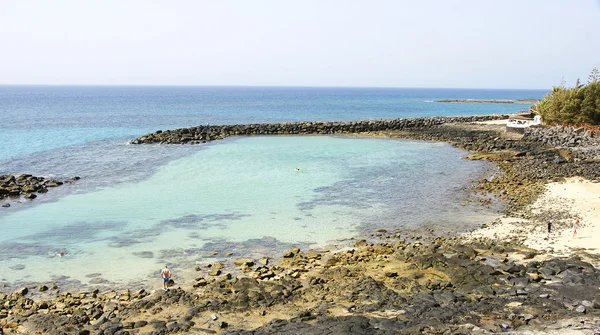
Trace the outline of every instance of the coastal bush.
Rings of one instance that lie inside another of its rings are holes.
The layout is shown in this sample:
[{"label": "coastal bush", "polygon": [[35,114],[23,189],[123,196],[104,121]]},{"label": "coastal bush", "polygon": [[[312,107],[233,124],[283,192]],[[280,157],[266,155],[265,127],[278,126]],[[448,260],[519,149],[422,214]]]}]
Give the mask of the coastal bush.
[{"label": "coastal bush", "polygon": [[565,87],[563,83],[559,87],[554,87],[551,93],[547,94],[535,108],[537,114],[541,115],[546,124],[585,124],[600,125],[600,76],[597,69],[594,68],[586,85],[581,85],[578,80],[576,86],[571,88]]}]

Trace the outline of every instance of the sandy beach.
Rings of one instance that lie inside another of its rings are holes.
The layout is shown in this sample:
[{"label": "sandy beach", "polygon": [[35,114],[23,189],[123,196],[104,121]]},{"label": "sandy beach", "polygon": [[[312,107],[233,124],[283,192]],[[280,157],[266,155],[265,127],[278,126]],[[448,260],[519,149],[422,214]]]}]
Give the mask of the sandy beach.
[{"label": "sandy beach", "polygon": [[[525,246],[541,251],[547,256],[569,256],[574,253],[584,251],[590,254],[596,255],[600,254],[600,237],[597,233],[600,228],[600,183],[594,182],[577,177],[568,178],[563,182],[555,182],[547,184],[545,193],[530,207],[530,218],[526,219],[511,217],[500,218],[496,223],[488,227],[476,230],[468,234],[473,237],[487,237],[499,240],[517,239],[522,240]],[[573,222],[578,218],[581,224],[575,237],[573,237]],[[552,221],[552,230],[549,236],[547,232],[547,221]]]}]

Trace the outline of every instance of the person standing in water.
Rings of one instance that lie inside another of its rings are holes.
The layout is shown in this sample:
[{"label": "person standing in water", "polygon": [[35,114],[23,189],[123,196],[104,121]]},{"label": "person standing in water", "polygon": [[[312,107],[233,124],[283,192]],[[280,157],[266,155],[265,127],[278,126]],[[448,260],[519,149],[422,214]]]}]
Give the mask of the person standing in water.
[{"label": "person standing in water", "polygon": [[166,292],[168,289],[168,284],[170,279],[172,275],[170,270],[166,264],[165,267],[165,268],[161,270],[161,276],[163,279],[163,288]]}]

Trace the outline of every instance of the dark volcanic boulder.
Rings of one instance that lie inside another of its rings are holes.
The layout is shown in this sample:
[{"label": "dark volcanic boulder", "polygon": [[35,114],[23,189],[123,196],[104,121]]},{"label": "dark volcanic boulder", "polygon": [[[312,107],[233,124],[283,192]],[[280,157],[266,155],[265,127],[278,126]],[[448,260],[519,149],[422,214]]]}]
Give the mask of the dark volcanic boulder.
[{"label": "dark volcanic boulder", "polygon": [[68,324],[70,320],[69,321],[69,317],[52,314],[34,314],[26,319],[23,323],[23,327],[28,331],[26,332],[32,334],[36,333],[43,334],[47,334],[51,332],[61,328]]}]

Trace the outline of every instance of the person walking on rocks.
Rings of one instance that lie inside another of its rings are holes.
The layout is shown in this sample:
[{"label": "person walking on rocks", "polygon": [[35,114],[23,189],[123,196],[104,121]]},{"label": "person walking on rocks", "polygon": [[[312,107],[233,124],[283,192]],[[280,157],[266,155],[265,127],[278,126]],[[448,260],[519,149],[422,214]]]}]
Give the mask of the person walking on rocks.
[{"label": "person walking on rocks", "polygon": [[553,222],[549,221],[547,223],[547,235],[549,239],[550,237],[552,225],[552,223]]},{"label": "person walking on rocks", "polygon": [[167,291],[168,289],[168,284],[170,280],[172,275],[170,270],[166,264],[165,267],[165,268],[161,270],[161,276],[163,279],[163,290]]}]

